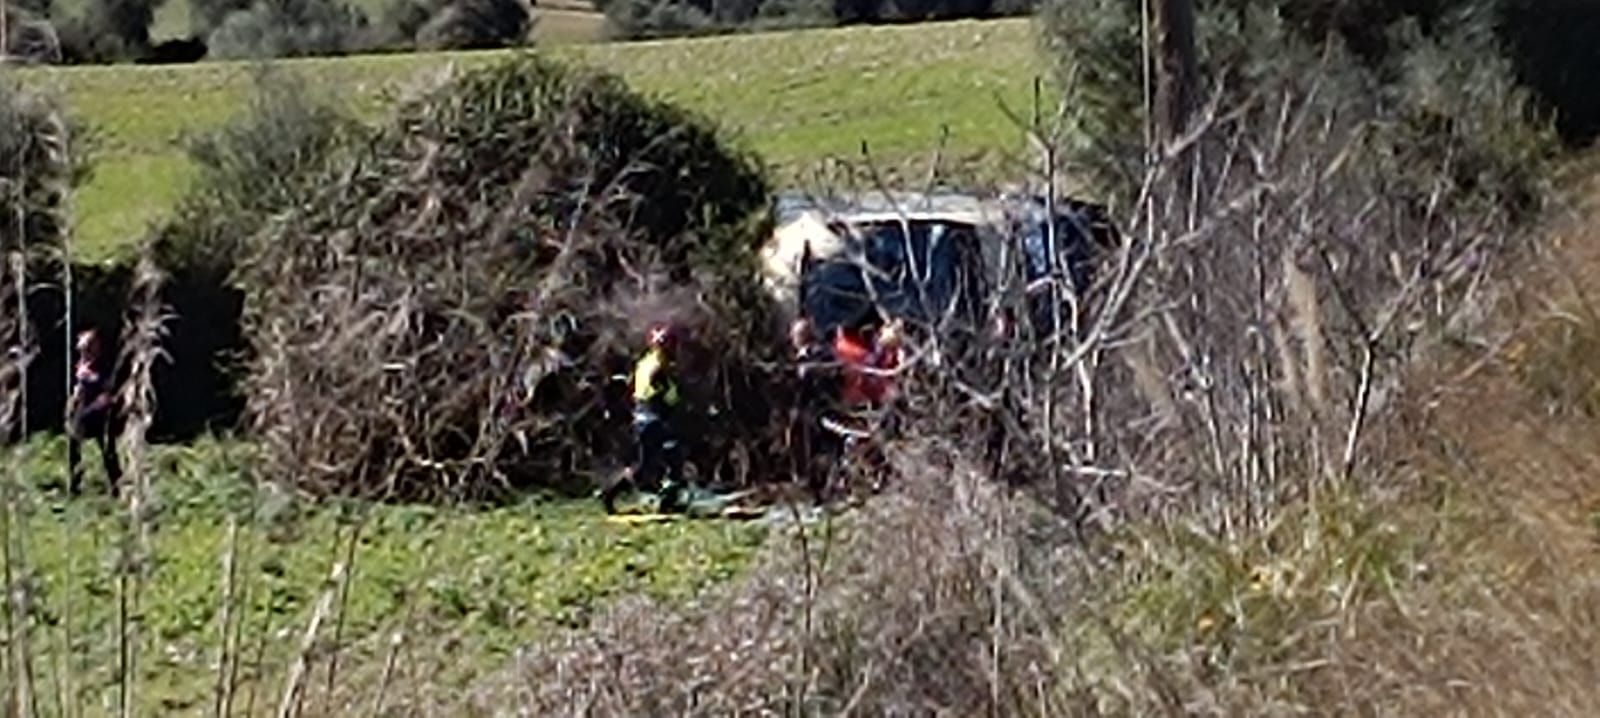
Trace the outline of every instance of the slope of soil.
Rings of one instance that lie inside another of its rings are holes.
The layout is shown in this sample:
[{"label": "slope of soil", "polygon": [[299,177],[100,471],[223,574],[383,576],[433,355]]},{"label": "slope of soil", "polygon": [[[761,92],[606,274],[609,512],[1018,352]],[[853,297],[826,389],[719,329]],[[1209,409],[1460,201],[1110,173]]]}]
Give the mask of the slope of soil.
[{"label": "slope of soil", "polygon": [[1589,180],[1573,192],[1571,214],[1555,219],[1535,258],[1511,282],[1512,290],[1491,325],[1490,351],[1474,348],[1440,369],[1433,388],[1405,422],[1411,467],[1433,500],[1404,502],[1387,510],[1402,527],[1428,526],[1432,548],[1416,571],[1416,581],[1365,612],[1343,652],[1368,664],[1367,675],[1388,677],[1365,687],[1402,714],[1537,715],[1585,716],[1600,713],[1600,519],[1600,354],[1600,308],[1590,298],[1600,297],[1600,181]]}]

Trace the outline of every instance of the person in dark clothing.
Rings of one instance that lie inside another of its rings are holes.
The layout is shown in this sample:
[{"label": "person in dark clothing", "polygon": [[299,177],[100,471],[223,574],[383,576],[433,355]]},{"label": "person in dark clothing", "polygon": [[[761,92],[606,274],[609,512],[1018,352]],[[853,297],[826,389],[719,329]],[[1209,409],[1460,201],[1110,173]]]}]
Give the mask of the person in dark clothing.
[{"label": "person in dark clothing", "polygon": [[111,495],[116,496],[121,477],[121,469],[115,440],[121,429],[111,378],[102,356],[102,346],[98,335],[92,328],[79,334],[76,345],[79,358],[74,367],[74,388],[68,404],[69,490],[74,496],[80,494],[83,480],[81,446],[86,439],[98,442],[102,462]]}]

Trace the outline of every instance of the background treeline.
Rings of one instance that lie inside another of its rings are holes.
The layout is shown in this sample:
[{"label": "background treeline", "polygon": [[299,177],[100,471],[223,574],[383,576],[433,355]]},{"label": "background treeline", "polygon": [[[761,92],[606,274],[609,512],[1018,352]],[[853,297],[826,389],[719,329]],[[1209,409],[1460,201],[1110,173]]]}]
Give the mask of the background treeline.
[{"label": "background treeline", "polygon": [[52,0],[19,0],[10,4],[6,19],[9,55],[15,60],[52,63],[191,62],[205,58],[228,59],[340,55],[363,52],[504,47],[525,44],[533,25],[533,0],[389,0],[374,17],[357,5],[339,0],[188,0],[188,37],[159,41],[152,36],[152,27],[163,0],[90,0],[80,7],[68,7]]},{"label": "background treeline", "polygon": [[[492,48],[528,43],[535,18],[535,0],[388,0],[380,4],[360,4],[334,0],[90,0],[82,6],[68,6],[57,0],[15,0],[6,11],[10,56],[32,61],[69,63],[148,62],[190,62],[205,58],[289,57],[387,51]],[[597,0],[594,8],[606,16],[609,35],[620,40],[769,28],[869,23],[907,22],[1020,15],[1031,12],[1034,0]],[[166,1],[190,3],[188,37],[159,40],[151,35],[157,12]]]},{"label": "background treeline", "polygon": [[808,27],[876,23],[901,23],[1024,15],[1032,11],[1036,3],[1032,0],[598,0],[596,4],[608,17],[617,35],[629,38],[666,37],[745,29],[765,29],[783,27]]}]

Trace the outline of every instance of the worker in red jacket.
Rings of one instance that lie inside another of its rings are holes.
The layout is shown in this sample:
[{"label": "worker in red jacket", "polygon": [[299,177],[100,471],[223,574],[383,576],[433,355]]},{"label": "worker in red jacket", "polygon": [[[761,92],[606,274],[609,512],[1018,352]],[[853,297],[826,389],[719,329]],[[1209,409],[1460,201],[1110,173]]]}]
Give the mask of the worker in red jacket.
[{"label": "worker in red jacket", "polygon": [[889,322],[875,332],[869,329],[854,330],[841,328],[836,334],[833,349],[842,373],[839,400],[842,412],[824,419],[823,425],[843,440],[845,455],[854,455],[863,445],[868,450],[861,457],[877,469],[873,485],[878,486],[885,460],[874,437],[885,429],[881,419],[888,418],[883,412],[894,398],[897,388],[897,375],[901,365],[901,325],[897,320]]},{"label": "worker in red jacket", "polygon": [[841,399],[847,407],[879,409],[893,398],[896,388],[896,377],[901,361],[900,353],[902,329],[898,319],[887,323],[877,331],[840,329],[835,338],[834,352],[844,371]]}]

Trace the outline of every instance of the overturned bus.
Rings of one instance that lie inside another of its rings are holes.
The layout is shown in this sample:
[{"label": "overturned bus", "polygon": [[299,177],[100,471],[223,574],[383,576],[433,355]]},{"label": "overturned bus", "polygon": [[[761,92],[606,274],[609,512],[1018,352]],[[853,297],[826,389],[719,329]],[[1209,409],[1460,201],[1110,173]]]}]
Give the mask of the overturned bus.
[{"label": "overturned bus", "polygon": [[896,316],[925,325],[940,325],[953,319],[979,326],[991,292],[1009,285],[1027,293],[1030,318],[1040,330],[1047,326],[1051,307],[1069,287],[1083,293],[1093,281],[1096,262],[1119,244],[1119,237],[1102,206],[1064,198],[1055,205],[1053,218],[1043,196],[981,196],[961,194],[873,193],[846,197],[780,196],[776,209],[776,229],[761,251],[763,283],[789,320],[804,315],[824,334]]}]

